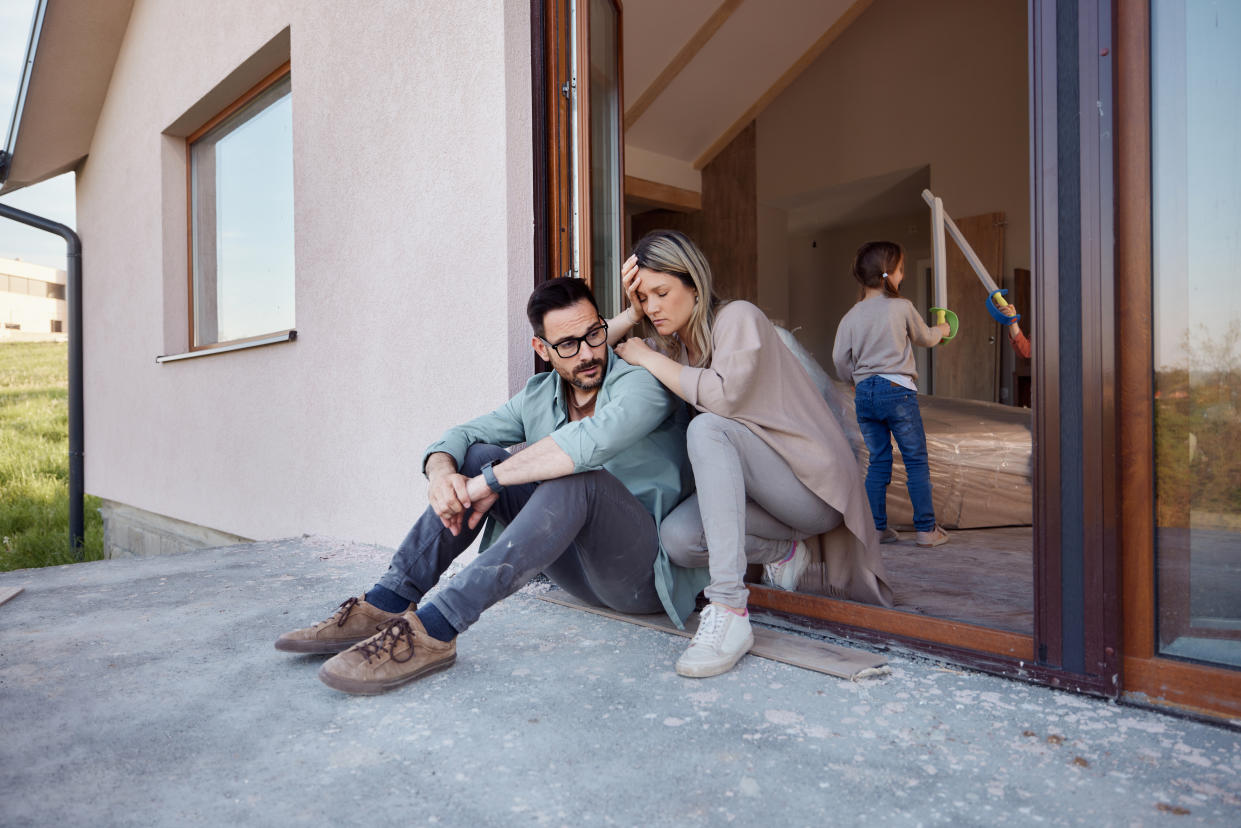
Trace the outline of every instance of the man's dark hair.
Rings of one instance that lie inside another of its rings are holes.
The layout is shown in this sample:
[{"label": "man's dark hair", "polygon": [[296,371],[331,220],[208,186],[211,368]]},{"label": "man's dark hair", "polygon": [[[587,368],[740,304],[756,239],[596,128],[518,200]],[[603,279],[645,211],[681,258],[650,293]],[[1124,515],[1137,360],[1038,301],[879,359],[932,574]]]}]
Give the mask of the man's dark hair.
[{"label": "man's dark hair", "polygon": [[544,336],[544,318],[548,312],[572,306],[583,300],[588,300],[598,313],[597,303],[589,287],[583,279],[568,277],[556,277],[541,284],[532,292],[527,305],[527,315],[535,335],[541,338]]}]

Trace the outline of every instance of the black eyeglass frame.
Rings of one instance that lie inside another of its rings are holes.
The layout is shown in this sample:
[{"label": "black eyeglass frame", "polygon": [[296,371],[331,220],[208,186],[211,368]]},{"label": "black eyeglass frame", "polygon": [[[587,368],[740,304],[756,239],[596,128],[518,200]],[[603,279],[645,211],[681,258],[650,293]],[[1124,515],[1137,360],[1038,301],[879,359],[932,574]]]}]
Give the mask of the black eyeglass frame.
[{"label": "black eyeglass frame", "polygon": [[[544,343],[562,359],[572,358],[579,353],[582,343],[586,343],[594,349],[606,343],[608,327],[607,321],[599,317],[599,324],[591,328],[583,337],[569,337],[554,344],[543,337],[538,337]],[[573,348],[571,352],[567,353],[562,352],[561,347],[572,344]],[[590,342],[591,336],[597,336],[601,331],[602,339],[597,342]]]}]

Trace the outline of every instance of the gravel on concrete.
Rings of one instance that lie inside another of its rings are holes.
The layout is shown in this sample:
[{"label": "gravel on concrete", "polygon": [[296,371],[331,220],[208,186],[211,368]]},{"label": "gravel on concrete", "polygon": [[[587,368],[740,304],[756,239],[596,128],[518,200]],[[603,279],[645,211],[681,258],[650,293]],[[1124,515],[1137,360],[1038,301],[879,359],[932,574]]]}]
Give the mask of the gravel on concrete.
[{"label": "gravel on concrete", "polygon": [[380,697],[353,697],[330,690],[315,678],[323,657],[278,653],[271,644],[281,632],[327,617],[339,602],[368,588],[387,565],[390,549],[308,536],[153,558],[127,559],[0,574],[0,585],[26,588],[0,610],[0,825],[729,825],[1241,825],[1241,744],[1236,730],[990,676],[894,651],[887,676],[851,683],[752,656],[714,680],[683,680],[671,668],[686,641],[671,635],[536,600],[536,584],[489,610],[461,639],[454,668]]}]

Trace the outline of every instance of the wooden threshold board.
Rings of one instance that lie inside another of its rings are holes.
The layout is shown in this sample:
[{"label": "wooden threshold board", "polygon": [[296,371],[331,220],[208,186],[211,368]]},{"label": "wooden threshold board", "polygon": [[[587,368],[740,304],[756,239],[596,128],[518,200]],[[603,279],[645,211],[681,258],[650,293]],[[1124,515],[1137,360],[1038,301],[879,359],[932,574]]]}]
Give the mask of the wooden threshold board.
[{"label": "wooden threshold board", "polygon": [[23,591],[24,587],[7,587],[3,588],[0,588],[0,605],[2,605],[8,601],[15,597]]},{"label": "wooden threshold board", "polygon": [[[755,642],[750,654],[828,675],[853,681],[888,673],[887,660],[882,656],[862,650],[845,647],[755,625],[753,631]],[[562,591],[537,594],[541,600],[558,605],[587,612],[688,638],[696,632],[699,616],[695,612],[687,622],[685,631],[678,629],[665,614],[639,615],[624,614],[606,608],[589,605]]]}]

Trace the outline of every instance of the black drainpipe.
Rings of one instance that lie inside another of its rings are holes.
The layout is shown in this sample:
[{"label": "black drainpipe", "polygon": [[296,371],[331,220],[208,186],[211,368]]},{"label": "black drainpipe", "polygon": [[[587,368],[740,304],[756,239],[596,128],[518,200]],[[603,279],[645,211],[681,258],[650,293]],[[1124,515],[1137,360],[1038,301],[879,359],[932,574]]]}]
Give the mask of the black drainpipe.
[{"label": "black drainpipe", "polygon": [[[70,546],[75,560],[81,561],[84,536],[84,467],[82,311],[81,242],[74,230],[64,225],[0,203],[0,216],[61,236],[67,244],[67,299],[69,353],[68,357],[69,381],[69,476]],[[0,172],[7,167],[7,153],[0,151]],[[0,175],[0,185],[6,176]]]}]

